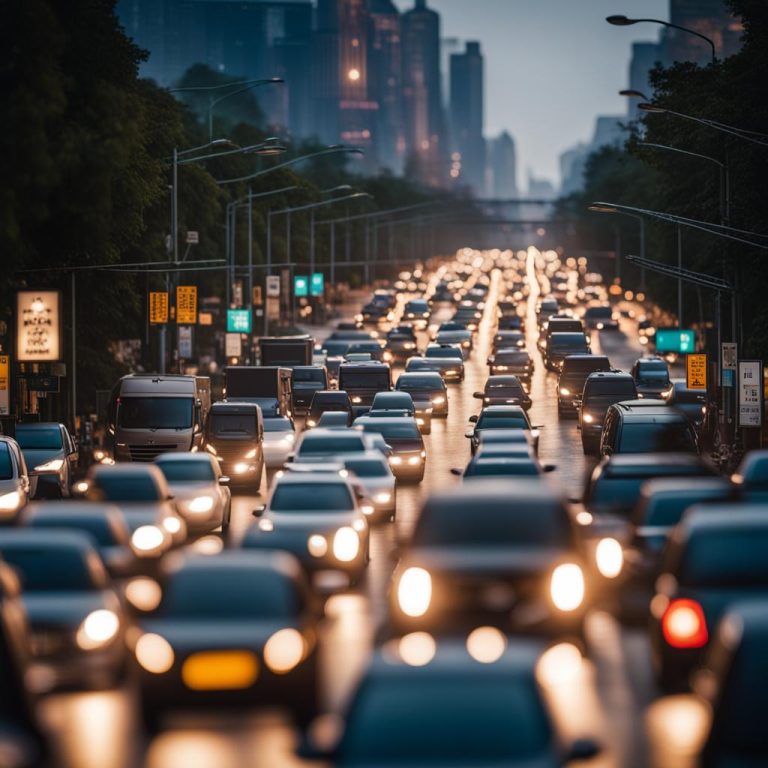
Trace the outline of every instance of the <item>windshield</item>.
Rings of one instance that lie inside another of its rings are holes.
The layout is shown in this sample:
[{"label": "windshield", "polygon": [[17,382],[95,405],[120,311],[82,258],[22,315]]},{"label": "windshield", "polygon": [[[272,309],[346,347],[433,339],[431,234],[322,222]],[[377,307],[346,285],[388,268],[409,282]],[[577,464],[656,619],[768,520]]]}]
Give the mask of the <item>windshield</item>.
[{"label": "windshield", "polygon": [[438,374],[434,377],[416,377],[405,379],[400,379],[397,384],[397,389],[402,391],[421,390],[435,390],[443,388],[442,381]]},{"label": "windshield", "polygon": [[611,307],[592,307],[587,309],[586,316],[596,319],[611,319],[613,314]]},{"label": "windshield", "polygon": [[340,378],[339,385],[340,389],[346,389],[365,388],[381,390],[389,389],[390,385],[389,372],[387,369],[382,370],[378,369],[372,369],[366,372],[360,371],[351,372],[342,370],[340,373]]},{"label": "windshield", "polygon": [[1,558],[18,572],[23,592],[47,592],[92,591],[102,587],[92,573],[83,552],[76,548],[51,547],[42,545],[38,547],[32,545],[4,547],[0,545]]},{"label": "windshield", "polygon": [[345,468],[351,471],[360,478],[381,477],[387,477],[391,474],[388,466],[385,462],[376,459],[344,460]]},{"label": "windshield", "polygon": [[526,460],[524,456],[521,460],[513,460],[509,461],[501,460],[476,460],[470,463],[465,472],[465,477],[488,476],[536,476],[540,473],[537,466],[532,460]]},{"label": "windshield", "polygon": [[550,350],[582,349],[586,351],[588,349],[586,340],[583,334],[562,334],[556,333],[551,336],[550,345]]},{"label": "windshield", "polygon": [[214,482],[216,478],[212,467],[209,461],[199,460],[172,460],[162,461],[156,461],[168,482]]},{"label": "windshield", "polygon": [[62,435],[59,427],[41,428],[26,428],[20,425],[16,427],[16,433],[15,438],[22,449],[52,449],[50,450],[62,449]]},{"label": "windshield", "polygon": [[636,396],[636,390],[634,382],[627,380],[619,381],[608,379],[597,379],[586,382],[585,396],[609,396],[627,399],[634,399]]},{"label": "windshield", "polygon": [[679,420],[662,422],[633,424],[625,424],[622,429],[620,446],[619,451],[623,453],[639,453],[695,451],[695,445],[690,428],[687,421]]},{"label": "windshield", "polygon": [[503,363],[509,365],[524,365],[528,362],[529,358],[528,354],[526,352],[508,351],[502,349],[495,354],[495,361],[498,363]]},{"label": "windshield", "polygon": [[209,431],[212,435],[223,437],[252,437],[256,435],[257,424],[257,420],[255,412],[245,413],[230,413],[213,411],[210,416]]},{"label": "windshield", "polygon": [[349,511],[354,509],[354,502],[348,486],[344,483],[284,483],[277,486],[272,497],[269,507],[271,511],[301,511],[312,512]]},{"label": "windshield", "polygon": [[403,419],[403,423],[395,423],[381,424],[377,419],[364,424],[365,432],[374,431],[383,435],[385,439],[389,438],[402,439],[411,439],[418,440],[420,436],[418,426],[412,423],[408,423],[406,419]]},{"label": "windshield", "polygon": [[321,369],[295,369],[293,371],[293,382],[309,382],[325,384],[325,380],[324,371]]},{"label": "windshield", "polygon": [[314,454],[336,454],[350,452],[357,452],[365,449],[363,438],[358,434],[341,434],[325,436],[319,436],[307,434],[299,449],[299,455]]},{"label": "windshield", "polygon": [[669,374],[667,370],[661,369],[647,369],[643,368],[638,371],[638,381],[643,382],[660,382],[667,383],[669,380]]},{"label": "windshield", "polygon": [[426,352],[426,358],[455,358],[457,361],[462,359],[462,354],[460,349],[452,347],[445,348],[428,348]]},{"label": "windshield", "polygon": [[477,429],[490,428],[494,429],[507,428],[516,428],[529,429],[530,427],[524,414],[499,414],[487,413],[482,414],[476,425]]},{"label": "windshield", "polygon": [[107,472],[97,474],[92,486],[93,494],[103,501],[119,501],[134,502],[145,501],[154,502],[163,500],[159,489],[151,475],[143,473],[115,473]]},{"label": "windshield", "polygon": [[8,480],[14,477],[12,460],[10,454],[10,449],[6,443],[0,442],[0,480]]},{"label": "windshield", "polygon": [[486,387],[486,393],[495,396],[505,396],[512,397],[523,396],[523,390],[521,384],[507,383],[497,384],[489,383]]},{"label": "windshield", "polygon": [[282,418],[273,418],[265,419],[263,423],[265,433],[266,432],[275,432],[292,431],[293,429],[291,422],[288,418],[280,417]]},{"label": "windshield", "polygon": [[685,551],[681,573],[681,583],[685,585],[700,586],[710,586],[722,589],[737,587],[758,589],[768,587],[768,560],[765,556],[768,546],[768,528],[756,525],[729,530],[717,529],[695,532]]},{"label": "windshield", "polygon": [[119,399],[117,420],[118,426],[129,429],[188,429],[192,428],[193,412],[193,398],[144,398],[132,397]]},{"label": "windshield", "polygon": [[592,372],[609,371],[610,365],[607,359],[602,359],[598,357],[580,358],[574,358],[570,357],[565,359],[562,376],[577,375],[583,376]]},{"label": "windshield", "polygon": [[344,356],[347,352],[351,342],[339,341],[326,341],[321,348],[325,351],[328,356]]}]

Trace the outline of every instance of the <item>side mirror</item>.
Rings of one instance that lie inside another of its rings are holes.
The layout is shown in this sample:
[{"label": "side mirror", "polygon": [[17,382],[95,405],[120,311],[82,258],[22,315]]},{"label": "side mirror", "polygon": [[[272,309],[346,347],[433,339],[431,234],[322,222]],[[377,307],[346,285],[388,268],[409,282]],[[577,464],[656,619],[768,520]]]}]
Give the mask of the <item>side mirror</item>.
[{"label": "side mirror", "polygon": [[481,399],[485,396],[483,392],[474,392],[473,397],[476,398]]},{"label": "side mirror", "polygon": [[294,462],[295,457],[295,453],[290,453],[286,456],[285,463],[290,463]]},{"label": "side mirror", "polygon": [[219,477],[219,485],[226,485],[230,483],[230,477],[223,475]]},{"label": "side mirror", "polygon": [[477,423],[478,419],[478,417],[477,415],[473,415],[469,417],[468,421],[471,423]]},{"label": "side mirror", "polygon": [[470,431],[465,432],[465,437],[470,439],[474,437],[474,432],[470,430]]},{"label": "side mirror", "polygon": [[261,505],[253,509],[252,514],[255,517],[260,517],[264,512],[266,508],[266,505]]},{"label": "side mirror", "polygon": [[557,467],[557,465],[551,464],[546,464],[542,466],[542,469],[544,473],[549,473],[555,471]]},{"label": "side mirror", "polygon": [[588,738],[581,738],[575,740],[566,751],[565,762],[580,760],[589,760],[597,756],[601,752],[601,748],[599,744],[593,740]]},{"label": "side mirror", "polygon": [[455,475],[460,477],[463,476],[464,472],[461,468],[457,468],[455,467],[450,469],[451,474]]},{"label": "side mirror", "polygon": [[487,358],[487,365],[489,365],[489,366],[494,364],[494,357],[492,356]]}]

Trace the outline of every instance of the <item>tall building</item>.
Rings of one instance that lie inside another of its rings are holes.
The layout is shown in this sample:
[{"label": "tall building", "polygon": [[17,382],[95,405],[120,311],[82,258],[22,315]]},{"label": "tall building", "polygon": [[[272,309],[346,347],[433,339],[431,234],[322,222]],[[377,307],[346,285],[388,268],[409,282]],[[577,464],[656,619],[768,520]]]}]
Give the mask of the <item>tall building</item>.
[{"label": "tall building", "polygon": [[604,146],[612,145],[617,146],[622,144],[626,138],[626,134],[622,126],[623,116],[598,116],[595,121],[595,126],[592,138],[589,143],[580,142],[562,153],[559,158],[561,175],[561,186],[560,195],[566,195],[581,190],[584,185],[584,173],[587,161],[590,155]]},{"label": "tall building", "polygon": [[508,132],[504,131],[497,137],[490,140],[488,147],[488,189],[493,197],[499,199],[514,199],[518,197],[516,148],[514,140]]},{"label": "tall building", "polygon": [[464,186],[468,186],[477,197],[485,193],[486,148],[483,133],[484,111],[484,99],[483,92],[484,84],[483,59],[479,42],[467,42],[465,53],[450,55],[450,120],[452,163],[450,174],[452,180]]},{"label": "tall building", "polygon": [[[650,98],[652,94],[652,89],[649,79],[650,72],[658,62],[663,61],[664,53],[661,44],[650,42],[633,42],[632,47],[632,54],[629,67],[629,89],[635,90],[645,94]],[[635,119],[639,117],[640,113],[638,106],[641,101],[636,98],[628,98],[627,115],[629,119]]]},{"label": "tall building", "polygon": [[368,5],[371,27],[371,38],[369,44],[369,92],[371,99],[378,103],[375,134],[380,165],[398,174],[403,170],[405,151],[405,137],[403,127],[401,30],[400,15],[392,0],[369,0]]},{"label": "tall building", "polygon": [[412,173],[423,182],[432,186],[442,186],[447,176],[447,147],[441,90],[440,57],[440,20],[438,14],[426,6],[426,0],[415,0],[415,7],[402,15],[402,58],[404,118],[407,161]]},{"label": "tall building", "polygon": [[[716,55],[720,58],[724,58],[737,52],[740,46],[740,38],[743,28],[740,20],[733,16],[724,0],[670,0],[670,23],[691,29],[709,38],[714,42]],[[664,28],[663,33],[663,43],[665,50],[665,57],[668,62],[692,60],[706,65],[711,59],[711,48],[707,42],[702,39],[679,30]]]}]

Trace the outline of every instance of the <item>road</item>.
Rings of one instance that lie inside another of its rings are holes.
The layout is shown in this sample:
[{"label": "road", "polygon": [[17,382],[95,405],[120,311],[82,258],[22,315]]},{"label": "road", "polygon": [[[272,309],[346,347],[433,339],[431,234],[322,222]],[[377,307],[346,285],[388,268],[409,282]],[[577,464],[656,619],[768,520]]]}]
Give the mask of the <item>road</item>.
[{"label": "road", "polygon": [[[75,768],[210,768],[268,768],[307,765],[293,756],[296,733],[280,714],[243,714],[170,720],[164,732],[147,743],[135,717],[135,692],[128,687],[117,691],[50,696],[43,704],[44,719],[54,734],[63,765]],[[667,701],[657,702],[644,631],[622,629],[607,612],[593,611],[587,620],[587,658],[574,671],[566,713],[553,702],[562,729],[572,736],[593,735],[604,747],[602,754],[588,765],[601,767],[686,766],[686,762],[673,737],[678,727],[685,727],[685,709]],[[371,547],[372,560],[366,580],[357,591],[332,596],[327,602],[322,638],[326,707],[339,712],[366,661],[377,623],[381,620],[393,563],[390,552],[400,537],[407,537],[417,518],[422,501],[429,491],[461,482],[449,470],[466,464],[470,451],[464,434],[470,416],[480,410],[472,392],[482,389],[486,377],[490,340],[489,323],[482,323],[471,359],[467,362],[465,382],[449,388],[450,415],[446,420],[434,419],[431,435],[425,437],[428,459],[423,483],[397,489],[397,523],[374,529]],[[537,367],[532,383],[531,422],[542,425],[539,451],[543,461],[557,465],[551,477],[563,487],[568,496],[578,496],[593,462],[583,457],[575,420],[558,420],[554,375],[546,371],[536,350]],[[627,370],[641,353],[633,320],[622,318],[620,331],[595,334],[592,351],[608,354],[615,367]],[[252,521],[252,509],[262,500],[256,496],[236,496],[233,503],[232,536],[235,543]],[[530,253],[527,265],[532,292],[528,305],[528,348],[536,351],[535,301],[537,292],[535,255]],[[493,312],[499,273],[495,274],[485,313]],[[449,315],[448,309],[432,319],[436,323]]]}]

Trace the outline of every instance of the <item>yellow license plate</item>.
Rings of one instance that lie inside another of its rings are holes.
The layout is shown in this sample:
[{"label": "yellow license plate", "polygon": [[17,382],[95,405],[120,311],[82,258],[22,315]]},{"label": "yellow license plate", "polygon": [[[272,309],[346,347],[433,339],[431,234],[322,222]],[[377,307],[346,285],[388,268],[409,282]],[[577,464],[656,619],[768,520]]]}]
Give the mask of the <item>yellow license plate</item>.
[{"label": "yellow license plate", "polygon": [[259,671],[259,664],[256,655],[250,651],[239,650],[235,651],[213,651],[196,653],[187,658],[183,664],[181,672],[183,682],[189,689],[203,691],[244,689],[253,685],[257,679]]}]

